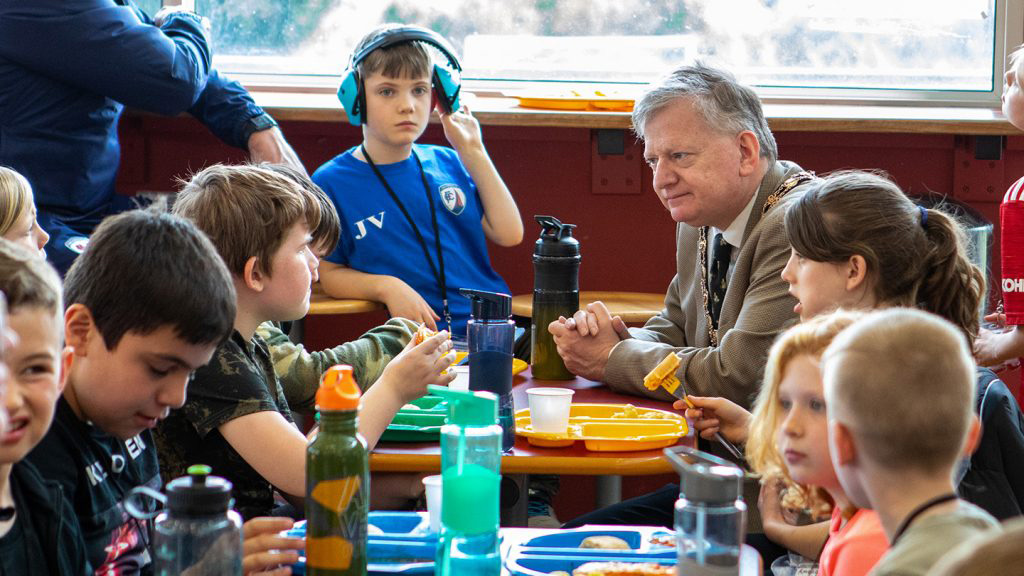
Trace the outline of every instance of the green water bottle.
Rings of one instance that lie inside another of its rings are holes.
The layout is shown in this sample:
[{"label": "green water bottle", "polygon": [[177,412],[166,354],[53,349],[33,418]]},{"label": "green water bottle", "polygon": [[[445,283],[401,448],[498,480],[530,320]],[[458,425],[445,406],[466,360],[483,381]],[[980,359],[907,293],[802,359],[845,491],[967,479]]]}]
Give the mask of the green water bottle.
[{"label": "green water bottle", "polygon": [[308,445],[306,460],[306,574],[312,576],[363,576],[368,572],[366,555],[369,491],[368,451],[366,441],[357,431],[360,390],[353,376],[351,366],[337,364],[326,372],[316,396],[316,406],[320,416],[319,432]]},{"label": "green water bottle", "polygon": [[439,576],[499,576],[501,569],[499,527],[500,472],[502,429],[498,423],[498,397],[491,392],[452,391],[445,387],[429,386],[431,393],[444,397],[448,402],[449,416],[441,431],[441,466],[442,488],[441,531],[438,542],[435,573]]}]

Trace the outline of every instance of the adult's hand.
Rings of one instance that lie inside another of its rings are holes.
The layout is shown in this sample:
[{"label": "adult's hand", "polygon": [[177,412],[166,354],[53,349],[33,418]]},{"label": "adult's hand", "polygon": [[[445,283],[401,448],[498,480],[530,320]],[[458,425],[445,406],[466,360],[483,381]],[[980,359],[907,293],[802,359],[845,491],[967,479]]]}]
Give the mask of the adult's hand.
[{"label": "adult's hand", "polygon": [[612,348],[623,338],[612,326],[612,318],[602,304],[603,313],[595,314],[595,331],[586,320],[581,323],[562,317],[549,324],[548,328],[566,367],[569,371],[582,377],[597,381],[603,380],[606,364]]},{"label": "adult's hand", "polygon": [[607,331],[611,329],[617,334],[620,340],[631,338],[625,323],[619,315],[613,316],[601,300],[588,303],[585,308],[578,311],[571,318],[567,319],[568,328],[574,328],[583,336],[598,335],[602,328]]},{"label": "adult's hand", "polygon": [[247,144],[251,161],[257,164],[263,162],[287,165],[305,174],[306,171],[295,152],[286,140],[279,128],[275,126],[268,129],[257,131],[250,136]]}]

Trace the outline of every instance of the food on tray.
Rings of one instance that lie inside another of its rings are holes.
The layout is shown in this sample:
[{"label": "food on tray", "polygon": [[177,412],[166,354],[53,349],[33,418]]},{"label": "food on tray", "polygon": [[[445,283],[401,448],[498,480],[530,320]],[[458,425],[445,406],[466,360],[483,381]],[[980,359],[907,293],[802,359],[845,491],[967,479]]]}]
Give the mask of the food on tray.
[{"label": "food on tray", "polygon": [[645,412],[641,413],[639,409],[631,404],[626,404],[622,412],[617,412],[613,413],[612,418],[625,419],[647,419],[656,420],[666,418],[666,414],[658,411]]},{"label": "food on tray", "polygon": [[549,573],[549,576],[571,576],[568,572],[559,570],[560,571],[554,571]]},{"label": "food on tray", "polygon": [[612,562],[589,562],[580,566],[573,571],[573,576],[675,576],[675,566],[652,563]]},{"label": "food on tray", "polygon": [[674,535],[669,534],[655,534],[650,538],[649,543],[654,546],[675,547],[676,544]]},{"label": "food on tray", "polygon": [[656,390],[659,386],[663,387],[670,393],[674,393],[680,384],[680,380],[674,374],[680,363],[680,358],[674,353],[670,352],[660,363],[645,376],[643,383],[648,390]]},{"label": "food on tray", "polygon": [[613,413],[612,418],[639,418],[639,413],[636,407],[631,404],[626,404],[622,412]]},{"label": "food on tray", "polygon": [[385,534],[383,530],[379,527],[373,524],[367,524],[367,535],[381,535]]},{"label": "food on tray", "polygon": [[606,535],[596,535],[585,538],[581,543],[579,548],[592,549],[630,550],[631,548],[625,540],[614,536]]},{"label": "food on tray", "polygon": [[414,404],[405,404],[399,409],[402,410],[420,410],[422,409],[418,406]]}]

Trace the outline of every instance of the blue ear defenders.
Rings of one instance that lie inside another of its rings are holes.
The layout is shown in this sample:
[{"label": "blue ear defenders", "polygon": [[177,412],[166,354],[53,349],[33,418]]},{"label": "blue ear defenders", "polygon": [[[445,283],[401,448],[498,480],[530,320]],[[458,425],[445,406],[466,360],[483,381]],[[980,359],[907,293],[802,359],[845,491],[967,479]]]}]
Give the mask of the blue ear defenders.
[{"label": "blue ear defenders", "polygon": [[337,95],[346,112],[350,124],[358,126],[366,122],[366,104],[363,81],[357,70],[359,64],[374,50],[403,43],[417,41],[427,43],[436,48],[447,57],[449,66],[445,66],[437,64],[433,66],[432,79],[433,89],[438,101],[445,113],[459,110],[459,98],[461,86],[461,66],[454,51],[445,39],[431,30],[417,26],[404,26],[384,31],[353,55],[338,90]]}]

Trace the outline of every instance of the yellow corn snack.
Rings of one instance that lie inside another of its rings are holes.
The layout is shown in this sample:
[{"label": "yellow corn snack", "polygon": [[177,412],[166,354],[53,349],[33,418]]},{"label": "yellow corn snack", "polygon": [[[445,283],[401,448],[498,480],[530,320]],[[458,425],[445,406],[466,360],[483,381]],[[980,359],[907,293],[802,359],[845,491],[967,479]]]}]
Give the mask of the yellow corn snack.
[{"label": "yellow corn snack", "polygon": [[663,387],[670,393],[674,393],[680,384],[680,381],[674,374],[680,363],[679,357],[673,353],[669,353],[652,371],[645,376],[644,383],[645,387],[650,390],[656,390],[659,386]]}]

